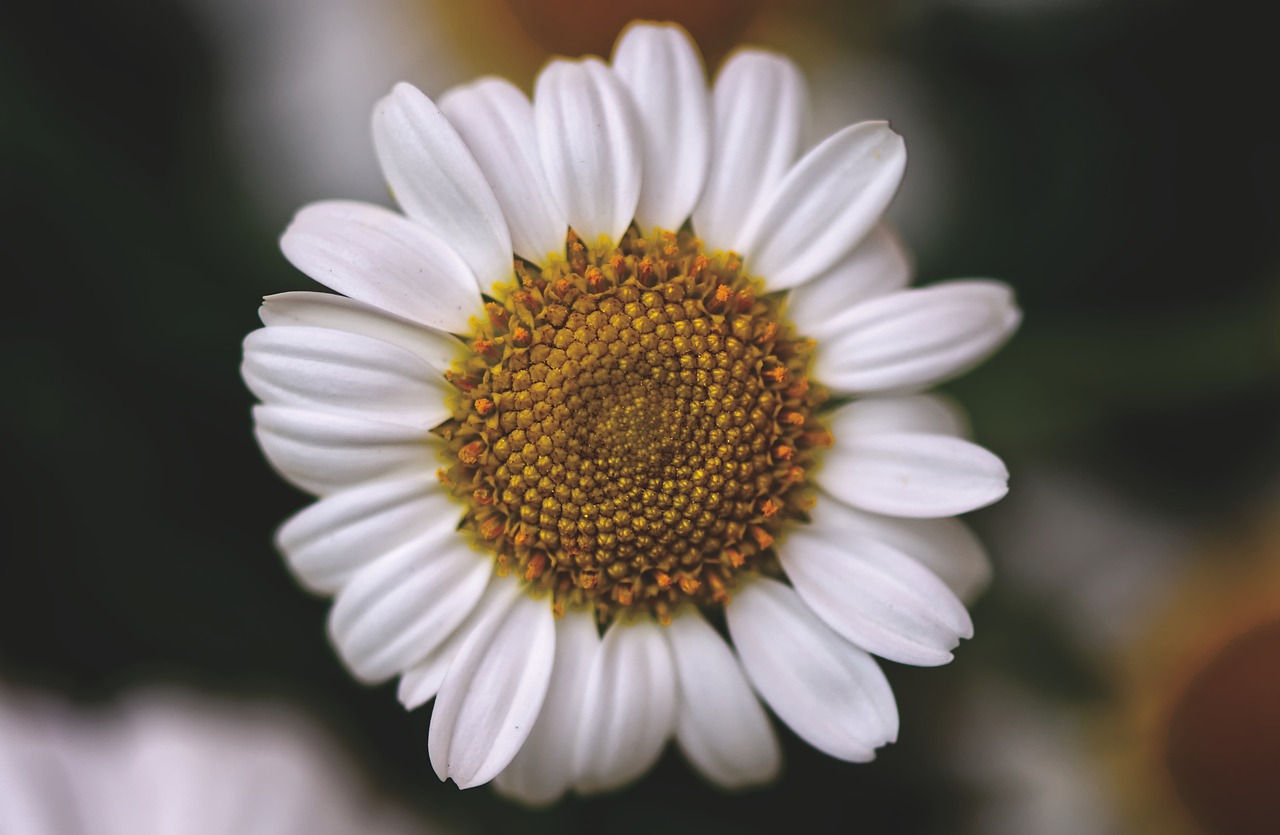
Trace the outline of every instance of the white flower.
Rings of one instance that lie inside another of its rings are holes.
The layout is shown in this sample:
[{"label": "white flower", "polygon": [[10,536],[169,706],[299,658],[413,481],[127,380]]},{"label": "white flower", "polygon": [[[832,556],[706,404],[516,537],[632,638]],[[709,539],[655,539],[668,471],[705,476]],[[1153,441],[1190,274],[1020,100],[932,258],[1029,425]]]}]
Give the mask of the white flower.
[{"label": "white flower", "polygon": [[955,515],[1000,499],[1008,476],[997,457],[961,438],[960,420],[942,400],[914,393],[969,368],[1005,341],[1020,319],[1008,288],[992,281],[962,281],[910,290],[907,256],[878,221],[904,174],[904,143],[883,123],[856,123],[801,154],[805,90],[795,66],[774,54],[742,50],[727,61],[710,92],[697,51],[679,27],[635,24],[621,36],[612,62],[553,60],[538,77],[533,103],[508,82],[488,78],[445,94],[438,105],[403,83],[374,110],[376,154],[404,215],[370,205],[329,202],[304,207],[281,241],[295,266],[343,296],[301,292],[269,297],[245,345],[244,378],[263,403],[254,410],[258,440],[275,469],[320,500],[284,524],[277,539],[293,570],[310,589],[335,596],[329,634],[356,676],[372,683],[400,674],[400,700],[410,709],[435,698],[428,747],[436,774],[466,787],[487,783],[530,803],[621,786],[648,770],[673,735],[697,770],[730,789],[769,781],[779,769],[779,746],[757,694],[804,740],[834,757],[863,762],[898,734],[897,706],[872,653],[907,664],[940,665],[973,629],[961,599],[986,581],[986,555]]},{"label": "white flower", "polygon": [[374,799],[331,743],[317,728],[281,706],[219,702],[178,692],[153,691],[133,694],[121,703],[91,712],[74,710],[44,695],[0,691],[0,832],[22,835],[345,835],[357,832],[378,835],[410,835],[425,832],[406,815]]}]

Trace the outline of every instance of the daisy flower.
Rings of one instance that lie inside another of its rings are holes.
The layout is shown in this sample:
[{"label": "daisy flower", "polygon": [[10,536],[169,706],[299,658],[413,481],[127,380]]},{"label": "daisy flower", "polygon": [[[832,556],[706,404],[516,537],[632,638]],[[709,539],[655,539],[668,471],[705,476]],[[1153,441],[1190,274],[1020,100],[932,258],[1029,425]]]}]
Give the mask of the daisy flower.
[{"label": "daisy flower", "polygon": [[961,421],[945,402],[917,392],[972,366],[1008,338],[1020,318],[1007,286],[979,279],[910,290],[907,255],[879,220],[904,175],[904,142],[883,122],[856,123],[802,153],[805,86],[792,62],[752,49],[731,56],[709,90],[699,53],[681,28],[638,23],[621,35],[612,59],[552,60],[537,78],[532,102],[509,82],[487,77],[434,101],[402,83],[374,109],[373,138],[382,169],[402,212],[344,201],[305,206],[281,239],[285,256],[303,272],[341,295],[294,291],[265,299],[262,328],[246,337],[243,376],[256,397],[256,437],[281,476],[319,499],[283,525],[277,543],[306,587],[335,597],[328,632],[346,665],[368,683],[400,675],[399,698],[410,709],[435,699],[427,745],[436,774],[465,788],[495,780],[499,790],[530,803],[622,786],[647,771],[673,736],[697,771],[728,789],[758,784],[777,774],[781,750],[761,700],[802,739],[837,759],[867,761],[899,732],[895,699],[873,655],[908,664],[941,665],[973,628],[961,599],[985,581],[985,553],[955,516],[1001,498],[1008,474],[996,456],[962,438]]},{"label": "daisy flower", "polygon": [[283,707],[269,704],[220,702],[176,691],[145,691],[96,712],[77,711],[45,695],[0,690],[0,832],[22,835],[345,835],[356,832],[378,835],[426,835],[427,831],[405,814],[371,795],[331,741],[315,726]]}]

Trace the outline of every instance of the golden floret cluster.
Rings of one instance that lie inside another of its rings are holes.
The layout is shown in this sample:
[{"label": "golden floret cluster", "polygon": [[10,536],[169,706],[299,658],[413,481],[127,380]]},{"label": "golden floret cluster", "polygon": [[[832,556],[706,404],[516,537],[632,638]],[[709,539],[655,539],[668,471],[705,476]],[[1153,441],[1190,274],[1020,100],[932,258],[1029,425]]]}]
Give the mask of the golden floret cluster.
[{"label": "golden floret cluster", "polygon": [[543,269],[518,260],[514,284],[495,287],[484,320],[474,320],[470,352],[448,375],[460,393],[454,415],[435,430],[448,444],[441,477],[468,509],[461,528],[495,553],[499,573],[517,572],[536,591],[552,594],[554,608],[591,607],[603,623],[626,612],[648,611],[665,622],[679,605],[725,603],[740,570],[778,573],[772,546],[788,520],[802,519],[811,499],[804,487],[815,449],[829,444],[829,436],[813,415],[826,394],[807,379],[812,343],[796,336],[780,315],[781,297],[761,294],[761,282],[746,275],[735,253],[704,253],[700,241],[687,232],[656,231],[645,238],[633,226],[616,247],[604,240],[590,248],[570,232],[564,256],[553,256]]}]

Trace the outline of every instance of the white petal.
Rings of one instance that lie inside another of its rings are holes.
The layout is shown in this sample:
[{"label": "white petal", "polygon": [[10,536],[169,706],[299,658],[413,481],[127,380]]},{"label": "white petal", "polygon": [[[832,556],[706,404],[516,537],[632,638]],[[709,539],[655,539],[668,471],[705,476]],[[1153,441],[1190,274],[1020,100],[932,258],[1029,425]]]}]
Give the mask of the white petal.
[{"label": "white petal", "polygon": [[456,529],[462,508],[442,490],[428,497],[431,521],[417,536],[358,569],[337,595],[329,619],[329,634],[343,659],[359,679],[369,682],[380,681],[403,671],[432,652],[461,624],[478,602],[492,572],[492,557],[474,550]]},{"label": "white petal", "polygon": [[482,313],[482,301],[471,271],[449,244],[419,224],[381,207],[351,202],[333,201],[310,204],[299,211],[279,243],[288,260],[304,273],[333,290],[387,312],[435,328],[451,332],[468,332],[470,317]]},{"label": "white petal", "polygon": [[688,218],[702,190],[708,169],[711,144],[711,112],[705,72],[700,55],[687,32],[677,25],[634,24],[618,40],[611,65],[629,90],[635,103],[643,140],[642,186],[635,216],[638,227],[645,232],[655,227],[676,231]]},{"label": "white petal", "polygon": [[445,402],[453,390],[438,370],[402,348],[379,339],[327,328],[305,327],[263,328],[250,333],[245,340],[241,373],[250,390],[265,403],[352,417],[383,420],[427,430],[448,418],[452,411]]},{"label": "white petal", "polygon": [[435,440],[419,428],[386,422],[327,414],[272,405],[254,407],[255,434],[268,460],[283,478],[302,489],[317,495],[324,495],[371,480],[411,472],[433,472],[437,469]]},{"label": "white petal", "polygon": [[583,706],[588,676],[595,662],[601,643],[594,615],[583,611],[570,611],[556,621],[556,653],[554,667],[543,708],[528,739],[511,763],[495,780],[495,786],[503,793],[531,805],[540,806],[552,803],[567,791],[573,780],[573,752]]},{"label": "white petal", "polygon": [[293,291],[265,297],[258,313],[264,324],[270,327],[300,326],[329,328],[363,335],[389,342],[415,354],[440,372],[448,370],[464,351],[464,345],[453,335],[433,328],[429,328],[380,310],[357,300],[335,294],[304,291]]},{"label": "white petal", "polygon": [[767,782],[777,775],[781,762],[781,750],[774,730],[762,706],[748,683],[737,658],[724,641],[695,609],[688,608],[665,630],[677,671],[680,703],[675,737],[686,757],[708,778],[726,788],[735,789]]},{"label": "white petal", "polygon": [[703,193],[693,213],[693,230],[710,250],[728,250],[734,247],[750,214],[783,177],[798,153],[808,107],[804,78],[793,63],[779,55],[747,49],[730,56],[719,73],[713,92],[713,147],[711,163]]},{"label": "white petal", "polygon": [[373,140],[380,165],[396,199],[408,215],[447,242],[460,254],[481,290],[510,278],[513,264],[511,239],[501,208],[482,170],[461,138],[435,104],[412,85],[400,82],[375,108],[373,119]]},{"label": "white petal", "polygon": [[964,437],[970,433],[966,417],[950,399],[936,394],[921,394],[902,397],[872,397],[860,399],[840,407],[829,415],[828,424],[834,429],[838,425],[840,433],[856,435],[909,432],[936,434]]},{"label": "white petal", "polygon": [[898,716],[894,697],[882,672],[871,657],[836,634],[811,611],[793,589],[770,579],[758,578],[741,586],[726,609],[727,624],[750,682],[783,722],[810,745],[832,756],[849,761],[873,760],[875,749],[897,738]]},{"label": "white petal", "polygon": [[483,595],[470,614],[445,640],[430,653],[407,670],[401,677],[397,692],[397,698],[407,710],[415,709],[436,696],[453,661],[471,633],[479,625],[500,618],[517,595],[523,593],[518,583],[505,581],[494,582],[495,574],[491,574]]},{"label": "white petal", "polygon": [[577,62],[554,60],[540,73],[535,86],[534,107],[539,148],[552,193],[570,225],[588,246],[595,245],[600,234],[616,242],[628,227],[635,213],[641,186],[642,151],[640,129],[629,94],[613,71],[598,59],[590,58]]},{"label": "white petal", "polygon": [[677,705],[675,673],[670,651],[658,625],[653,620],[643,619],[625,623],[617,621],[607,630],[587,684],[574,757],[577,789],[582,792],[603,791],[619,787],[640,776],[656,762],[674,729]]},{"label": "white petal", "polygon": [[538,146],[532,105],[526,96],[510,82],[496,78],[486,78],[452,90],[441,98],[440,107],[466,143],[491,186],[508,224],[515,253],[530,261],[545,265],[549,253],[564,254],[567,225],[564,214],[552,199]]},{"label": "white petal", "polygon": [[[421,472],[399,479],[359,485],[323,498],[294,515],[278,531],[276,540],[290,567],[303,584],[314,591],[332,594],[344,585],[356,569],[418,536],[438,521],[431,516],[437,505],[430,497],[443,491],[438,478],[432,472]],[[461,514],[458,505],[453,521],[455,526]]]},{"label": "white petal", "polygon": [[[452,778],[459,787],[468,788],[488,782],[508,765],[526,740],[543,705],[554,661],[556,636],[550,601],[521,593],[500,617],[477,625],[460,648],[445,677],[432,714],[428,742],[431,764],[442,781]],[[494,582],[517,582],[509,578],[498,578]]]},{"label": "white petal", "polygon": [[814,375],[830,388],[841,393],[861,393],[900,390],[932,385],[959,374],[981,361],[1007,340],[1020,323],[1020,313],[1006,284],[988,281],[958,281],[896,293],[866,301],[828,323],[830,334],[819,346],[815,356]]},{"label": "white petal", "polygon": [[819,484],[834,496],[858,508],[894,516],[933,518],[968,512],[999,500],[1007,491],[1008,472],[998,457],[973,443],[949,436],[912,432],[860,433],[845,431],[841,424],[842,409],[829,415],[829,424],[834,440],[832,448],[826,451],[815,477]]},{"label": "white petal", "polygon": [[795,528],[778,550],[779,561],[797,593],[829,627],[854,644],[870,652],[900,663],[927,666],[949,663],[958,640],[972,636],[972,623],[963,605],[941,580],[912,558],[881,541],[840,525],[839,503],[828,497],[812,510],[812,524]]},{"label": "white petal", "polygon": [[912,270],[909,256],[894,234],[882,225],[872,230],[862,242],[826,272],[792,290],[787,305],[786,314],[801,335],[817,340],[820,344],[840,331],[834,326],[842,313],[860,302],[906,288],[910,281]]},{"label": "white petal", "polygon": [[822,494],[819,498],[819,506],[830,505],[824,512],[826,516],[838,516],[839,527],[850,534],[878,540],[915,559],[944,582],[961,601],[970,602],[988,584],[991,573],[990,561],[980,541],[964,523],[954,518],[926,519],[907,519],[888,517],[854,509],[830,495]]},{"label": "white petal", "polygon": [[906,155],[904,141],[883,122],[864,122],[847,127],[820,143],[800,160],[749,218],[733,249],[743,254],[749,271],[764,278],[768,290],[786,289],[802,284],[830,268],[862,240],[877,223],[896,192],[905,169]]}]

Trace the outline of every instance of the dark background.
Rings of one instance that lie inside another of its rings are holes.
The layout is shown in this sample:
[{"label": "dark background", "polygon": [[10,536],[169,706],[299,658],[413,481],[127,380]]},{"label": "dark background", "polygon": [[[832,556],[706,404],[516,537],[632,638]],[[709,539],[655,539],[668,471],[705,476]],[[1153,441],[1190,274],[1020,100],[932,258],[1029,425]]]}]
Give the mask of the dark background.
[{"label": "dark background", "polygon": [[[672,750],[646,779],[614,796],[568,800],[548,813],[530,814],[483,789],[462,793],[438,783],[425,756],[429,708],[406,715],[389,685],[363,688],[340,667],[324,636],[327,601],[310,597],[291,580],[270,541],[277,524],[307,501],[270,472],[251,437],[250,396],[239,379],[240,339],[254,327],[261,295],[309,286],[275,249],[279,230],[254,203],[220,130],[209,34],[180,3],[96,1],[10,4],[0,15],[0,317],[5,495],[0,550],[0,678],[95,703],[141,683],[179,681],[216,692],[289,697],[324,719],[385,789],[464,828],[539,831],[773,832],[802,820],[810,831],[953,832],[974,798],[939,752],[958,715],[952,694],[967,678],[995,668],[1054,704],[1106,699],[1105,684],[1055,621],[1002,584],[1000,566],[1025,556],[996,551],[997,579],[973,610],[978,634],[946,668],[922,670],[885,663],[903,715],[903,734],[873,765],[847,765],[818,754],[783,729],[787,770],[772,789],[730,798],[704,785]],[[1280,484],[1280,131],[1277,127],[1275,35],[1251,2],[1095,2],[1018,15],[982,15],[975,6],[920,3],[909,24],[877,28],[878,48],[912,64],[942,108],[934,114],[958,163],[958,210],[918,261],[924,282],[954,275],[997,275],[1014,285],[1027,315],[1022,331],[996,358],[950,388],[971,412],[979,440],[1009,462],[1015,495],[1021,471],[1066,462],[1148,510],[1197,530],[1228,531]],[[802,5],[860,44],[868,9],[882,20],[887,6]],[[982,532],[1002,524],[997,507],[974,515]]]}]

